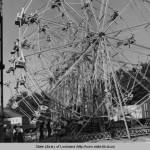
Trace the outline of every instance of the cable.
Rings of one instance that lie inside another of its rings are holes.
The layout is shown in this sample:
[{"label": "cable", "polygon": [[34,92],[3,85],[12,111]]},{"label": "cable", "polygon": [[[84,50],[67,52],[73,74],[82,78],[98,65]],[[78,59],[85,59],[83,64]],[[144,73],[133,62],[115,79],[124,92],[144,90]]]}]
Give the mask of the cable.
[{"label": "cable", "polygon": [[147,23],[144,23],[137,25],[126,28],[125,28],[118,30],[108,33],[106,33],[106,35],[113,34],[118,32],[122,32],[126,31],[137,28],[150,24],[150,22],[145,22]]}]

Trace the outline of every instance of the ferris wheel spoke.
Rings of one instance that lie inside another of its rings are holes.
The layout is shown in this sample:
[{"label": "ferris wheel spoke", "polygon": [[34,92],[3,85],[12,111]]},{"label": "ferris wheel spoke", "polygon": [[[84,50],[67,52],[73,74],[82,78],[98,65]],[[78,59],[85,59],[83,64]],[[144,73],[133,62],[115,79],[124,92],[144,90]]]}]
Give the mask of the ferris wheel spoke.
[{"label": "ferris wheel spoke", "polygon": [[42,88],[45,88],[43,87],[47,86],[48,83],[47,82],[39,86]]},{"label": "ferris wheel spoke", "polygon": [[94,17],[94,19],[96,23],[96,33],[98,31],[98,27],[99,25],[98,21],[96,17],[96,15],[94,11],[94,8],[92,4],[92,1],[88,0],[89,5],[92,13]]},{"label": "ferris wheel spoke", "polygon": [[[45,69],[35,71],[34,70],[32,75],[36,76],[40,76],[44,78],[47,77],[47,72],[47,68],[43,68]],[[45,70],[46,72],[44,72]]]},{"label": "ferris wheel spoke", "polygon": [[[136,102],[135,105],[139,105],[139,107],[145,103],[149,100],[150,94],[148,92],[147,94]],[[141,104],[141,102],[142,102],[142,103]]]},{"label": "ferris wheel spoke", "polygon": [[133,1],[135,5],[134,5],[137,9],[140,14],[145,21],[145,17],[140,6],[138,0],[137,2],[133,0],[131,0],[129,1]]},{"label": "ferris wheel spoke", "polygon": [[23,32],[21,36],[21,38],[23,38],[29,27],[28,25]]},{"label": "ferris wheel spoke", "polygon": [[[131,45],[134,45],[138,47],[143,48],[147,50],[150,50],[150,47],[149,47],[142,45],[134,43]],[[122,40],[120,40],[120,39],[108,36],[105,36],[110,39],[111,39],[122,42]]]},{"label": "ferris wheel spoke", "polygon": [[42,80],[42,78],[37,81],[42,83],[43,82],[47,82],[48,79],[44,78]]},{"label": "ferris wheel spoke", "polygon": [[[140,74],[142,78],[141,79],[141,80],[145,80],[146,78],[146,80],[150,85],[150,79],[149,81],[148,77],[146,77],[147,72],[150,65],[150,60],[147,65],[147,67],[144,73],[143,74],[140,70],[139,72],[139,76]],[[136,84],[136,86],[137,86],[137,85]]]},{"label": "ferris wheel spoke", "polygon": [[38,13],[39,16],[43,15],[43,14],[51,8],[49,8],[50,2],[53,0],[48,0],[47,4],[45,8],[42,12]]},{"label": "ferris wheel spoke", "polygon": [[[48,66],[50,62],[49,55],[47,54],[44,55],[44,52],[42,55],[45,59],[46,64],[47,62],[47,67],[46,67],[49,71],[49,67],[51,66]],[[52,58],[53,57],[56,56],[51,54]]]},{"label": "ferris wheel spoke", "polygon": [[[134,25],[135,26],[127,27],[127,28],[120,29],[121,30],[113,31],[114,32],[106,33],[106,35],[109,35],[109,34],[114,34],[119,32],[124,32],[129,30],[136,30],[136,28],[138,28],[143,26],[145,26],[150,24],[150,22],[143,23],[138,25]],[[137,30],[138,30],[138,29]]]},{"label": "ferris wheel spoke", "polygon": [[[122,93],[122,98],[123,100],[127,99],[128,97],[125,98],[125,94],[127,94],[130,93],[130,89],[128,89],[126,88],[120,84],[120,80],[118,78],[117,81],[118,81],[118,85],[120,87],[121,91],[124,91],[124,93]],[[117,76],[116,77],[117,78]],[[125,98],[125,99],[124,99]]]},{"label": "ferris wheel spoke", "polygon": [[[100,24],[104,17],[104,16],[108,15],[106,13],[102,14],[104,3],[104,1],[100,2],[102,1],[96,0],[100,5],[101,3],[101,7],[98,19],[99,19],[99,24]],[[118,12],[116,10],[108,5],[107,4],[107,8],[114,12]]]},{"label": "ferris wheel spoke", "polygon": [[121,102],[121,97],[118,85],[117,84],[117,79],[116,78],[114,69],[111,62],[110,58],[108,54],[108,51],[106,51],[107,53],[108,60],[109,62],[110,67],[111,65],[111,70],[113,79],[115,86],[115,88],[119,102],[121,111],[123,118],[123,119],[125,126],[128,138],[130,139],[130,135],[129,130],[127,123],[127,121],[125,117],[125,112],[123,111],[122,100]]},{"label": "ferris wheel spoke", "polygon": [[106,13],[109,1],[110,0],[106,0],[106,2],[104,8],[104,12],[103,16],[102,23],[101,31],[103,31],[105,21]]},{"label": "ferris wheel spoke", "polygon": [[77,41],[66,44],[65,45],[52,48],[48,48],[47,50],[42,51],[31,54],[24,56],[27,57],[39,54],[50,51],[56,51],[57,49],[57,51],[61,49],[64,49],[73,44],[77,44],[82,41],[81,40]]},{"label": "ferris wheel spoke", "polygon": [[127,65],[129,65],[136,66],[137,64],[130,62],[118,60],[112,59],[110,60],[116,63]]},{"label": "ferris wheel spoke", "polygon": [[39,18],[42,20],[50,24],[57,25],[61,27],[62,25],[62,27],[66,25],[64,24],[59,22],[53,21],[55,20],[51,20],[44,18]]},{"label": "ferris wheel spoke", "polygon": [[[39,91],[39,88],[38,85],[36,84],[35,81],[33,80],[34,79],[33,76],[29,75],[32,74],[30,70],[28,71],[27,75],[28,75],[29,78],[33,84],[35,88],[37,89],[37,91]],[[33,78],[33,79],[32,78]],[[40,90],[41,91],[41,90]]]},{"label": "ferris wheel spoke", "polygon": [[[25,36],[25,35],[21,37],[25,37],[29,39],[31,38],[32,39],[35,35],[36,37],[37,31],[36,29],[36,31],[32,31],[32,32]],[[33,40],[34,42],[34,39]]]},{"label": "ferris wheel spoke", "polygon": [[[92,118],[91,115],[90,117],[87,121],[87,122],[84,123],[81,128],[78,132],[75,137],[79,137],[78,136],[86,126],[88,123],[88,121],[89,123]],[[101,107],[102,107],[106,100],[105,98],[99,105],[98,107],[94,112],[95,115]]]},{"label": "ferris wheel spoke", "polygon": [[146,6],[143,2],[144,7],[150,12],[150,10],[147,5]]},{"label": "ferris wheel spoke", "polygon": [[[51,90],[50,93],[59,85],[60,85],[64,78],[71,72],[75,65],[77,65],[85,54],[91,49],[89,48],[93,46],[89,46],[88,48],[83,51],[79,57],[74,63],[74,65],[73,63],[65,73],[59,80]],[[94,45],[94,44],[95,43],[91,44]]]},{"label": "ferris wheel spoke", "polygon": [[139,54],[143,56],[148,56],[150,55],[142,52],[140,52],[136,50],[123,49],[122,50],[130,52],[135,54]]},{"label": "ferris wheel spoke", "polygon": [[82,21],[83,17],[71,6],[68,2],[65,1],[67,0],[64,0],[64,4],[65,4],[75,12],[81,19]]},{"label": "ferris wheel spoke", "polygon": [[30,0],[30,1],[26,7],[25,8],[24,13],[26,13],[26,12],[30,6],[32,2],[32,0]]},{"label": "ferris wheel spoke", "polygon": [[146,50],[150,50],[150,47],[144,46],[145,45],[136,44],[132,44],[138,47],[146,49]]},{"label": "ferris wheel spoke", "polygon": [[68,12],[65,8],[64,4],[62,2],[62,9],[64,10],[62,10],[65,16],[66,14],[67,18],[66,16],[67,20],[68,23],[73,20],[76,22],[76,20],[72,17],[70,16]]},{"label": "ferris wheel spoke", "polygon": [[[47,70],[49,68],[41,69],[41,70],[37,70],[37,71],[35,71],[32,73],[32,75],[35,75],[35,76],[39,74],[40,75],[45,73],[41,73],[43,71]],[[46,73],[45,74],[46,74]]]},{"label": "ferris wheel spoke", "polygon": [[[94,0],[97,1],[99,4],[104,5],[104,4],[105,3],[100,0]],[[116,10],[108,5],[108,8],[113,11],[114,11]]]},{"label": "ferris wheel spoke", "polygon": [[63,37],[59,36],[55,31],[49,31],[49,34],[60,41],[61,42],[63,42]]},{"label": "ferris wheel spoke", "polygon": [[45,65],[48,69],[47,70],[49,74],[49,76],[53,76],[53,74],[50,70],[48,65],[44,59],[46,57],[43,55],[44,58],[43,57],[43,61]]},{"label": "ferris wheel spoke", "polygon": [[123,7],[121,11],[119,13],[117,17],[111,22],[110,23],[104,32],[107,32],[108,30],[112,25],[118,17],[120,17],[121,14],[126,10],[130,3],[129,3],[124,7]]},{"label": "ferris wheel spoke", "polygon": [[[79,21],[74,18],[73,17],[71,14],[69,15],[72,19],[73,20],[78,24],[79,24],[83,21],[84,22],[89,24],[87,25],[91,25],[88,23],[88,20],[79,14],[68,2],[64,1],[64,4],[63,5],[66,11],[68,12],[73,11],[80,19],[82,21]],[[69,10],[70,8],[70,11]],[[68,14],[68,13],[67,12],[67,14]]]}]

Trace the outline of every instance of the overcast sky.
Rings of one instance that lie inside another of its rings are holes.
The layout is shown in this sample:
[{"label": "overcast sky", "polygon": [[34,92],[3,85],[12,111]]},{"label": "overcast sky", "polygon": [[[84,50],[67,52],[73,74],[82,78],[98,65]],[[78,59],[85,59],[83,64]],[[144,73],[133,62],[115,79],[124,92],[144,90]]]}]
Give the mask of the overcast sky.
[{"label": "overcast sky", "polygon": [[[6,70],[8,70],[9,66],[8,60],[11,57],[10,52],[13,48],[14,43],[15,41],[18,37],[18,28],[14,23],[14,21],[16,17],[18,10],[20,13],[21,8],[25,5],[28,0],[3,0],[3,17],[4,23],[3,21],[4,27],[3,26],[4,40],[4,45],[3,43],[4,49],[4,62],[5,66],[4,75],[4,81],[10,81],[12,76],[10,74],[6,74]],[[10,89],[5,86],[4,87],[4,105],[6,105],[8,101],[8,100],[11,96],[11,92]],[[33,0],[33,2],[30,8],[28,9],[34,10],[34,8],[38,8],[38,6],[42,6],[42,3],[44,3],[48,0]],[[11,88],[12,91],[14,85]]]},{"label": "overcast sky", "polygon": [[[3,16],[4,24],[3,28],[4,42],[4,62],[6,70],[5,68],[4,73],[4,81],[8,80],[10,77],[9,75],[5,73],[9,66],[8,64],[8,60],[10,57],[10,52],[13,47],[13,44],[18,35],[18,29],[14,24],[14,20],[16,16],[17,10],[19,10],[19,8],[23,6],[23,4],[27,1],[25,0],[3,0]],[[9,89],[4,86],[4,104],[5,106],[8,101],[8,100],[11,95],[11,93]]]}]

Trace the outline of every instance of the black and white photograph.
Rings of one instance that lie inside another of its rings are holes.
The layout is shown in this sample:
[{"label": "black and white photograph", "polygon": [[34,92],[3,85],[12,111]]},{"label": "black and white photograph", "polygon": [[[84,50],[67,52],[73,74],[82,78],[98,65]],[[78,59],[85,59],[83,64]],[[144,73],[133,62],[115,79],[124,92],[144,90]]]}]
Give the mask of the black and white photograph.
[{"label": "black and white photograph", "polygon": [[[45,149],[40,144],[46,143],[61,144],[67,143],[74,144],[70,149],[84,149],[115,149],[115,144],[120,143],[124,144],[126,143],[135,144],[139,142],[144,143],[150,143],[150,0],[0,0],[0,105],[0,143],[14,143],[35,144],[35,149]],[[56,149],[57,147],[52,147],[48,144],[46,149]],[[59,145],[58,147],[69,149],[69,147]],[[78,147],[74,147],[78,142]],[[85,143],[92,146],[86,146]]]}]

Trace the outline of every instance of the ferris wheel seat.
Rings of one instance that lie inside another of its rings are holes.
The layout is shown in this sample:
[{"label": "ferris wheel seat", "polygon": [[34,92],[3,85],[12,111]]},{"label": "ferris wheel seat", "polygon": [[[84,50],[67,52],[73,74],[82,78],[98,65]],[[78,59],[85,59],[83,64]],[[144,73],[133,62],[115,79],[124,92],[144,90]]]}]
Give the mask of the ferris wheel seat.
[{"label": "ferris wheel seat", "polygon": [[18,103],[16,102],[15,101],[12,105],[12,109],[14,109],[18,108]]},{"label": "ferris wheel seat", "polygon": [[8,87],[9,87],[10,83],[11,82],[7,81],[3,84]]},{"label": "ferris wheel seat", "polygon": [[31,45],[30,43],[23,43],[22,42],[21,47],[25,49],[29,49]]},{"label": "ferris wheel seat", "polygon": [[19,51],[19,46],[17,45],[15,45],[13,49],[13,50],[18,51]]},{"label": "ferris wheel seat", "polygon": [[126,39],[123,43],[123,45],[128,46],[126,45],[134,44],[136,40],[132,37],[128,39]]},{"label": "ferris wheel seat", "polygon": [[38,24],[38,14],[34,14],[33,16],[29,16],[27,19],[28,21],[28,25],[30,23],[31,24],[35,23]]},{"label": "ferris wheel seat", "polygon": [[16,26],[17,25],[20,25],[20,18],[17,18],[15,21]]},{"label": "ferris wheel seat", "polygon": [[28,50],[29,48],[30,50],[30,45],[22,45],[21,47],[24,49]]},{"label": "ferris wheel seat", "polygon": [[61,3],[56,3],[58,4],[53,4],[51,5],[51,9],[55,9],[56,8],[61,9],[59,8],[61,5]]},{"label": "ferris wheel seat", "polygon": [[85,3],[83,7],[81,7],[81,9],[85,9],[89,7],[90,6],[89,3]]},{"label": "ferris wheel seat", "polygon": [[119,15],[119,12],[118,11],[114,11],[114,12],[111,17],[111,21],[115,20]]},{"label": "ferris wheel seat", "polygon": [[45,111],[49,108],[48,107],[44,105],[41,105],[40,108],[40,110]]},{"label": "ferris wheel seat", "polygon": [[25,62],[23,61],[17,61],[15,65],[16,68],[25,68]]},{"label": "ferris wheel seat", "polygon": [[21,47],[25,49],[29,49],[31,47],[32,43],[30,42],[26,39],[27,40],[25,40],[21,43]]},{"label": "ferris wheel seat", "polygon": [[123,41],[119,41],[118,43],[117,41],[117,46],[119,46],[123,45]]},{"label": "ferris wheel seat", "polygon": [[16,52],[17,51],[13,50],[9,53],[11,54],[15,54]]},{"label": "ferris wheel seat", "polygon": [[24,25],[25,23],[26,25],[26,21],[20,18],[17,18],[15,21],[15,25],[19,26],[19,27]]},{"label": "ferris wheel seat", "polygon": [[129,44],[130,43],[126,42],[122,45],[126,46],[129,45]]},{"label": "ferris wheel seat", "polygon": [[134,44],[135,43],[135,39],[133,39],[129,40],[130,45],[131,44]]},{"label": "ferris wheel seat", "polygon": [[48,35],[46,40],[47,42],[51,42],[51,37],[49,36]]},{"label": "ferris wheel seat", "polygon": [[20,83],[20,85],[25,85],[26,81],[24,80],[19,81]]},{"label": "ferris wheel seat", "polygon": [[52,10],[53,9],[59,6],[56,5],[54,4],[52,5],[51,6]]},{"label": "ferris wheel seat", "polygon": [[15,86],[14,89],[17,90],[19,88]]}]

